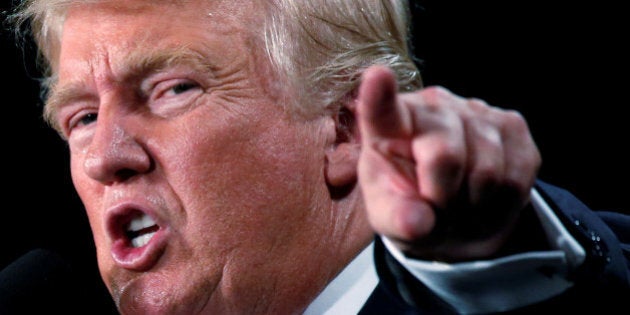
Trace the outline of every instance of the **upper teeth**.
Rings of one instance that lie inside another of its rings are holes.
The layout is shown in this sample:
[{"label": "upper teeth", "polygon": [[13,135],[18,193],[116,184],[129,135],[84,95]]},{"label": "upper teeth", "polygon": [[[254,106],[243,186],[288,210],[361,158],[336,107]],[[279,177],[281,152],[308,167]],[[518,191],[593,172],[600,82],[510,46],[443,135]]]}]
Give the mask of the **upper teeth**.
[{"label": "upper teeth", "polygon": [[128,231],[132,231],[135,232],[152,226],[156,224],[154,220],[148,215],[146,214],[142,214],[142,215],[133,219],[130,223],[127,229]]}]

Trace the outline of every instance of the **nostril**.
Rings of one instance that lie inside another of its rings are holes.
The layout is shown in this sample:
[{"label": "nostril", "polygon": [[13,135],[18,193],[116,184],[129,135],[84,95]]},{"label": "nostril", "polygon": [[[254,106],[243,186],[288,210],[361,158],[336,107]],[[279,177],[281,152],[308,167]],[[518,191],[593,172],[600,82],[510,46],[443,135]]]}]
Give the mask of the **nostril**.
[{"label": "nostril", "polygon": [[138,172],[134,170],[127,168],[123,168],[125,169],[118,170],[115,174],[116,178],[119,180],[123,181],[128,179],[138,174]]}]

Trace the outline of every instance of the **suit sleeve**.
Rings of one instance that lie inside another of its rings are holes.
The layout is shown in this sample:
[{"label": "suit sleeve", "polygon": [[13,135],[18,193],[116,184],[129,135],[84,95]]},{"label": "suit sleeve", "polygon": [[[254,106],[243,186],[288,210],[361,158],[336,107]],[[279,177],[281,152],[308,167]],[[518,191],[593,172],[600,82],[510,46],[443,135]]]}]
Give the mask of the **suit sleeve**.
[{"label": "suit sleeve", "polygon": [[[617,312],[617,308],[627,309],[627,300],[630,296],[630,216],[622,213],[598,211],[590,209],[568,191],[538,180],[535,187],[564,226],[585,250],[586,256],[582,264],[572,270],[569,276],[574,285],[565,292],[550,299],[514,310],[514,312],[528,312],[554,310],[561,308],[568,311],[583,311],[588,310]],[[421,312],[447,314],[456,312],[451,307],[437,296],[425,285],[411,274],[387,249],[377,236],[375,251],[375,260],[380,281],[380,287],[397,301]]]},{"label": "suit sleeve", "polygon": [[586,252],[586,258],[583,264],[573,274],[575,284],[585,283],[597,287],[617,287],[621,289],[630,287],[630,215],[617,212],[598,211],[591,210],[568,191],[540,181],[536,183],[538,190],[573,237],[582,245]]}]

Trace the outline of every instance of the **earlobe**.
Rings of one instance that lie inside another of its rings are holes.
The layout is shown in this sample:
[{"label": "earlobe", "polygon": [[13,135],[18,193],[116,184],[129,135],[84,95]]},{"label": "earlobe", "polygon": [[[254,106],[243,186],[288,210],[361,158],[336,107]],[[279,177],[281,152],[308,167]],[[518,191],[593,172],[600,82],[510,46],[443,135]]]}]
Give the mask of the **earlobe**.
[{"label": "earlobe", "polygon": [[354,97],[349,97],[349,99],[338,111],[335,118],[335,143],[326,153],[326,167],[325,174],[327,183],[330,189],[344,189],[355,184],[357,180],[357,167],[361,148],[358,133],[358,129],[355,123],[354,110],[356,101]]},{"label": "earlobe", "polygon": [[341,188],[346,187],[355,183],[357,179],[357,166],[360,153],[360,144],[352,142],[345,142],[339,144],[326,153],[326,176],[327,184],[332,188]]}]

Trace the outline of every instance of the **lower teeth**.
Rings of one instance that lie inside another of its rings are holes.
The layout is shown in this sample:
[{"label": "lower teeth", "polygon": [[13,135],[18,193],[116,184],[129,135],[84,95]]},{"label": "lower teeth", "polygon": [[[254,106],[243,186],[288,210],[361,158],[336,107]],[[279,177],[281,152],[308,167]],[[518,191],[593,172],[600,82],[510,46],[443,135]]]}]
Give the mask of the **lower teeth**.
[{"label": "lower teeth", "polygon": [[151,233],[144,234],[135,238],[131,239],[131,244],[134,248],[138,248],[143,246],[147,244],[148,243],[155,233],[156,232],[149,232]]}]

